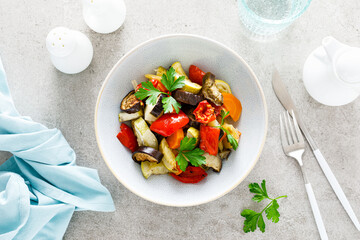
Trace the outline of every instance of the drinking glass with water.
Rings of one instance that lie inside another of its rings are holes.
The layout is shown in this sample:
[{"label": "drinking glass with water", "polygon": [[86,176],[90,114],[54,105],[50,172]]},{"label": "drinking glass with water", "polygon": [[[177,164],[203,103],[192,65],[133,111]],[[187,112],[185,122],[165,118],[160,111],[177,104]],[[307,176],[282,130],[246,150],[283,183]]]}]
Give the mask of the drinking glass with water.
[{"label": "drinking glass with water", "polygon": [[275,34],[281,31],[290,25],[294,21],[301,16],[310,4],[311,0],[238,0],[239,7],[240,13],[240,17],[242,21],[246,28],[257,35],[266,36]]}]

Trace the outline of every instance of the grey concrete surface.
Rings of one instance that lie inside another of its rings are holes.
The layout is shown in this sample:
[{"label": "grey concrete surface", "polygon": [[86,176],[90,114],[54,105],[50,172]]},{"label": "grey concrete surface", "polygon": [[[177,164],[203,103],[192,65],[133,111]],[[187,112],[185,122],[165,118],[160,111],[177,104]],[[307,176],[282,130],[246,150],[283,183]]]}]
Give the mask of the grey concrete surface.
[{"label": "grey concrete surface", "polygon": [[[126,0],[127,18],[122,28],[111,34],[105,35],[97,34],[88,28],[82,18],[80,1],[61,0],[57,1],[35,0],[0,0],[0,53],[8,75],[9,83],[15,103],[21,113],[49,126],[59,128],[76,151],[79,165],[98,169],[102,182],[111,191],[116,207],[115,213],[75,212],[64,239],[312,239],[319,239],[318,233],[307,198],[301,175],[295,162],[285,157],[280,146],[278,116],[283,109],[273,93],[271,86],[271,73],[274,65],[278,68],[310,130],[337,177],[356,213],[360,218],[360,147],[360,99],[344,107],[328,107],[319,104],[308,95],[302,83],[302,67],[307,55],[320,44],[322,38],[331,35],[349,44],[360,47],[360,1],[354,0],[314,0],[308,10],[276,41],[261,43],[246,38],[238,14],[236,0],[181,0],[177,1],[161,0]],[[131,48],[150,38],[169,33],[193,33],[215,39],[233,49],[247,61],[257,74],[265,93],[269,109],[269,127],[267,141],[259,162],[249,176],[232,192],[213,202],[199,206],[186,208],[176,208],[160,206],[144,200],[131,193],[120,184],[104,164],[97,147],[93,126],[94,107],[99,89],[109,70]],[[91,39],[94,47],[94,58],[89,68],[78,75],[66,75],[59,72],[51,65],[45,46],[45,39],[48,31],[57,26],[64,26],[82,31]],[[360,239],[360,234],[355,228],[337,199],[308,147],[304,156],[305,167],[313,186],[330,239]],[[259,210],[263,204],[253,204],[247,186],[250,182],[259,182],[263,179],[267,180],[269,192],[273,195],[287,194],[288,198],[280,201],[280,221],[276,224],[266,221],[266,233],[242,233],[243,219],[240,215],[241,210],[249,207]],[[0,162],[4,161],[10,154],[0,153]]]}]

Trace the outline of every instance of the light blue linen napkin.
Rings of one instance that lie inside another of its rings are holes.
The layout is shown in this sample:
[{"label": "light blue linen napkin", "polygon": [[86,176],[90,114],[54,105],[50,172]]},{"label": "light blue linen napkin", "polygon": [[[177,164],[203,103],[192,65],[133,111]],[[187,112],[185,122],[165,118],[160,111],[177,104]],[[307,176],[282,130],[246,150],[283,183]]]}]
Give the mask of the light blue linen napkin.
[{"label": "light blue linen napkin", "polygon": [[21,116],[16,110],[10,94],[3,65],[0,58],[0,151],[7,151],[13,153],[12,157],[0,166],[0,240],[15,239],[62,239],[74,210],[114,211],[114,205],[110,194],[106,188],[102,186],[96,170],[75,165],[76,157],[74,152],[58,129],[49,129],[42,125],[33,121],[28,117]]}]

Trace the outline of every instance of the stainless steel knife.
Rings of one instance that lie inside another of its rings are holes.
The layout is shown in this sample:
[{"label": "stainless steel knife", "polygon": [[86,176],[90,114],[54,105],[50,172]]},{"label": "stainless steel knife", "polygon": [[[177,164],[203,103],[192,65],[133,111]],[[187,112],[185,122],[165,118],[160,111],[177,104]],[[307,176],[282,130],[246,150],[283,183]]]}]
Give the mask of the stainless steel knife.
[{"label": "stainless steel knife", "polygon": [[312,137],[310,135],[302,119],[299,115],[293,102],[284,84],[281,80],[278,71],[274,68],[272,79],[272,85],[275,93],[277,97],[283,106],[291,113],[293,109],[293,111],[300,127],[308,142],[321,168],[339,200],[357,229],[360,232],[360,224],[353,210],[342,189],[336,178]]}]

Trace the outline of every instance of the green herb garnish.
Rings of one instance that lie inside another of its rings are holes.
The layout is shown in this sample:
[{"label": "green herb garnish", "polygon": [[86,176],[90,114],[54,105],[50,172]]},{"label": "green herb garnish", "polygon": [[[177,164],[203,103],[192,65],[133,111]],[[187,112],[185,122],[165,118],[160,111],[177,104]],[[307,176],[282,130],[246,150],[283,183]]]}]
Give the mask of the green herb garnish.
[{"label": "green herb garnish", "polygon": [[179,166],[182,171],[186,171],[186,169],[188,165],[188,161],[194,166],[196,167],[206,163],[204,155],[203,157],[204,151],[198,148],[195,148],[196,142],[196,138],[190,138],[186,137],[182,140],[181,141],[179,151],[178,156],[177,154],[176,160]]},{"label": "green herb garnish", "polygon": [[230,114],[229,110],[228,112],[223,111],[225,110],[221,110],[221,122],[220,126],[214,126],[218,128],[219,128],[225,132],[226,134],[227,139],[231,145],[234,150],[236,150],[238,146],[238,141],[230,134],[228,130],[226,130],[223,126],[225,117]]},{"label": "green herb garnish", "polygon": [[159,95],[163,93],[163,92],[155,88],[151,82],[150,81],[146,81],[141,83],[141,87],[135,94],[136,97],[141,100],[145,99],[147,97],[149,98],[146,100],[146,104],[150,104],[155,105],[156,103],[156,101]]},{"label": "green herb garnish", "polygon": [[260,187],[258,183],[253,183],[249,184],[250,192],[255,194],[252,200],[256,202],[260,202],[265,199],[271,200],[271,202],[259,213],[255,211],[249,209],[245,209],[241,212],[241,216],[245,217],[243,230],[246,233],[251,231],[254,232],[258,226],[261,232],[265,232],[265,223],[262,214],[265,211],[266,216],[268,220],[270,220],[276,224],[279,220],[280,214],[278,211],[279,206],[277,200],[281,198],[287,197],[286,195],[275,198],[274,199],[269,197],[266,188],[265,180],[263,180]]},{"label": "green herb garnish", "polygon": [[164,74],[162,75],[161,82],[169,91],[170,92],[171,92],[179,88],[182,88],[185,84],[185,76],[182,76],[178,77],[175,81],[176,74],[177,76],[175,69],[172,67],[171,66],[169,70],[167,70],[166,75]]},{"label": "green herb garnish", "polygon": [[172,66],[166,73],[162,75],[161,82],[166,88],[170,93],[166,93],[161,91],[154,87],[150,81],[144,82],[141,84],[141,88],[134,94],[138,99],[142,100],[148,97],[145,104],[155,105],[157,99],[160,94],[167,95],[162,100],[164,111],[164,113],[171,113],[175,109],[176,113],[179,113],[179,110],[182,106],[171,96],[171,92],[179,88],[182,88],[185,84],[185,77],[181,76],[176,79],[175,78],[177,74],[175,70]]}]

